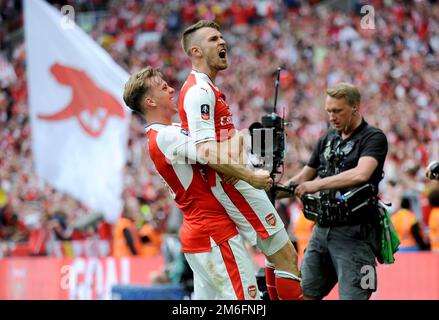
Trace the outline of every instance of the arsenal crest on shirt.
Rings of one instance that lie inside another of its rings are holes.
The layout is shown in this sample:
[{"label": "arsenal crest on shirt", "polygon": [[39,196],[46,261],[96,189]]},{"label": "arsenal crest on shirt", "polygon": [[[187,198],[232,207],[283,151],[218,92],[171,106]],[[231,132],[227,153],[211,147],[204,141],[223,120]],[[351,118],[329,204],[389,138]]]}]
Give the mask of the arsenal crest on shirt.
[{"label": "arsenal crest on shirt", "polygon": [[253,299],[256,298],[257,290],[256,286],[254,285],[252,285],[248,287],[248,293]]},{"label": "arsenal crest on shirt", "polygon": [[276,224],[276,218],[273,213],[269,213],[265,218],[266,221],[269,225],[274,227]]},{"label": "arsenal crest on shirt", "polygon": [[207,104],[202,104],[201,107],[201,118],[204,120],[209,120],[210,118],[210,106]]}]

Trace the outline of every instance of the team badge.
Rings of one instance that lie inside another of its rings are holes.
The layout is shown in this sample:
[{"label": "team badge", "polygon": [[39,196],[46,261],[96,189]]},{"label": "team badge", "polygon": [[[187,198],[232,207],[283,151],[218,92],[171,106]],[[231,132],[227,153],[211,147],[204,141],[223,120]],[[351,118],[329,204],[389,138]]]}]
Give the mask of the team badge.
[{"label": "team badge", "polygon": [[201,107],[201,118],[204,120],[209,120],[210,118],[210,106],[207,104],[202,104]]},{"label": "team badge", "polygon": [[276,224],[276,218],[273,213],[269,213],[265,218],[265,220],[269,225],[274,227]]},{"label": "team badge", "polygon": [[257,290],[255,285],[252,285],[248,287],[248,294],[254,299],[256,298]]}]

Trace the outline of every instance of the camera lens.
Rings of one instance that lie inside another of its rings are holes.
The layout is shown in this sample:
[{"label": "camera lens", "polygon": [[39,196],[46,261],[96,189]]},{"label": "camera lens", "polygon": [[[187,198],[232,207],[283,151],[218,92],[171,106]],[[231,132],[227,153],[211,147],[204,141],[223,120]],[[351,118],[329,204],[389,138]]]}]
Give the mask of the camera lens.
[{"label": "camera lens", "polygon": [[429,168],[430,170],[433,177],[433,178],[438,179],[439,177],[439,162],[435,162],[433,163],[429,166]]}]

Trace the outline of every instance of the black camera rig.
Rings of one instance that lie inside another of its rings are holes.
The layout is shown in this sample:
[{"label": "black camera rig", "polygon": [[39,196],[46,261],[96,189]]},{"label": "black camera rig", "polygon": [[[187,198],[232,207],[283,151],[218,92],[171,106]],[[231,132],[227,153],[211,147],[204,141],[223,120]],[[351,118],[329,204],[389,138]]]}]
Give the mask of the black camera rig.
[{"label": "black camera rig", "polygon": [[277,68],[277,76],[275,84],[275,95],[273,113],[262,116],[261,121],[253,123],[249,128],[252,142],[251,143],[251,153],[257,157],[260,163],[256,164],[252,164],[256,167],[263,168],[269,171],[272,179],[273,179],[273,185],[268,194],[271,201],[274,205],[276,191],[286,189],[283,187],[275,185],[275,175],[282,173],[279,168],[283,165],[285,154],[285,142],[284,117],[279,116],[276,112],[277,101],[280,78],[280,74],[281,68]]},{"label": "black camera rig", "polygon": [[334,199],[325,194],[321,197],[309,194],[305,194],[301,199],[304,207],[303,211],[306,218],[319,223],[324,226],[343,224],[347,224],[358,221],[363,218],[359,213],[366,208],[377,204],[378,199],[376,195],[375,187],[371,184],[365,184],[347,192]]}]

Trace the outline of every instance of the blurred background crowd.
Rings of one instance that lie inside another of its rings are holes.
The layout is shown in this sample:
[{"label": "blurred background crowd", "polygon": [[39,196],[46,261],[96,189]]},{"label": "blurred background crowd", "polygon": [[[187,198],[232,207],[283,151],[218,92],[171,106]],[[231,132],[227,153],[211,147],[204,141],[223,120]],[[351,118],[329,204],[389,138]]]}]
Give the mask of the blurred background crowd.
[{"label": "blurred background crowd", "polygon": [[[351,82],[359,87],[362,95],[361,110],[367,121],[385,132],[389,142],[389,151],[385,166],[385,175],[380,191],[383,201],[392,203],[390,211],[396,214],[402,206],[413,214],[408,227],[418,224],[419,249],[428,249],[429,217],[432,207],[428,197],[439,185],[425,178],[425,168],[430,161],[439,159],[439,5],[436,1],[358,0],[344,1],[341,9],[329,1],[276,0],[176,1],[154,0],[78,1],[48,1],[58,7],[67,3],[75,7],[75,21],[108,52],[114,60],[131,74],[149,65],[160,69],[170,85],[179,90],[190,70],[190,64],[181,48],[180,37],[184,28],[200,19],[211,19],[219,23],[229,48],[229,68],[218,75],[216,83],[227,97],[237,128],[244,129],[273,109],[275,70],[282,66],[278,108],[289,124],[287,128],[287,153],[282,181],[296,173],[308,160],[314,143],[327,130],[327,118],[323,106],[326,88],[340,81]],[[26,54],[24,45],[22,1],[6,0],[0,3],[0,241],[0,256],[17,255],[110,255],[116,226],[108,225],[101,216],[68,195],[60,193],[35,175],[32,154],[26,76]],[[162,235],[177,232],[182,220],[180,214],[154,170],[146,151],[146,140],[142,121],[132,116],[128,146],[129,150],[124,176],[124,217],[132,221],[133,231],[139,233],[138,240],[150,248],[135,254],[154,255],[160,251]],[[292,239],[299,239],[304,230],[298,230],[301,206],[294,199],[278,203],[280,213],[287,223]],[[375,12],[375,29],[362,29],[360,11],[363,4],[373,5]]]}]

